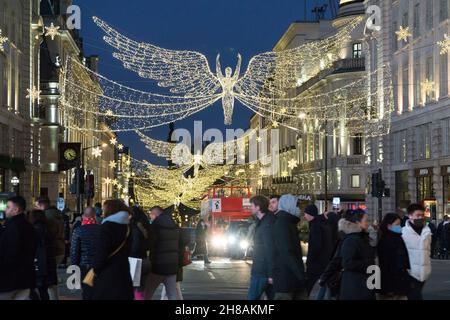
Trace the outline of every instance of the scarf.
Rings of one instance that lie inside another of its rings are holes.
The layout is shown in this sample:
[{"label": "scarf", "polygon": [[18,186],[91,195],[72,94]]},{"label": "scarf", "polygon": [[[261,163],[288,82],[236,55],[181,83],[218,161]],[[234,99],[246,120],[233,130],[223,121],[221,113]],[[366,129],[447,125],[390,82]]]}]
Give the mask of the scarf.
[{"label": "scarf", "polygon": [[96,218],[85,218],[83,217],[82,221],[82,225],[90,225],[97,224]]}]

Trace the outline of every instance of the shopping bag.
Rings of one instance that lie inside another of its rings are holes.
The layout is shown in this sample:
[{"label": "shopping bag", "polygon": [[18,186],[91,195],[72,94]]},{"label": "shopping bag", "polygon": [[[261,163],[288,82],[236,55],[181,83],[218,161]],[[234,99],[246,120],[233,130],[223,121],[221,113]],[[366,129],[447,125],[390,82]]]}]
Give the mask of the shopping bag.
[{"label": "shopping bag", "polygon": [[185,247],[183,258],[183,267],[192,264],[192,259],[191,252],[189,248],[190,247]]},{"label": "shopping bag", "polygon": [[135,258],[129,257],[130,271],[131,276],[133,283],[133,287],[139,287],[141,282],[142,263],[142,259]]}]

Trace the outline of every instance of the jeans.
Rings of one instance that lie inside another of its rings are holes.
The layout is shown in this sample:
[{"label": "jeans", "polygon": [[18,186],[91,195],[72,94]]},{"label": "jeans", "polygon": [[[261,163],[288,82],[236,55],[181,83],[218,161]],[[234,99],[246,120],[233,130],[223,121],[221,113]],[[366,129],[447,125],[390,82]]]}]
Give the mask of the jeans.
[{"label": "jeans", "polygon": [[423,288],[425,284],[425,282],[421,282],[416,279],[412,277],[410,277],[411,287],[411,289],[407,296],[408,300],[423,300],[422,291]]},{"label": "jeans", "polygon": [[168,300],[178,300],[178,295],[176,281],[176,274],[172,275],[159,275],[152,273],[150,273],[146,281],[145,292],[145,300],[151,300],[155,292],[161,283],[163,283],[165,287],[167,294]]},{"label": "jeans", "polygon": [[255,276],[251,276],[250,283],[250,285],[248,293],[248,300],[261,300],[262,293],[266,293],[267,299],[269,300],[273,300],[275,295],[274,290],[272,285],[268,283],[268,278]]},{"label": "jeans", "polygon": [[10,292],[6,292],[0,293],[0,300],[30,300],[30,289],[25,289],[27,290],[15,290]]},{"label": "jeans", "polygon": [[[178,294],[177,300],[184,300],[183,297],[181,289],[181,282],[176,282],[177,296]],[[169,300],[167,293],[166,287],[164,285],[161,294],[161,300]]]},{"label": "jeans", "polygon": [[327,287],[325,286],[321,286],[317,294],[316,299],[317,300],[325,300],[327,292]]}]

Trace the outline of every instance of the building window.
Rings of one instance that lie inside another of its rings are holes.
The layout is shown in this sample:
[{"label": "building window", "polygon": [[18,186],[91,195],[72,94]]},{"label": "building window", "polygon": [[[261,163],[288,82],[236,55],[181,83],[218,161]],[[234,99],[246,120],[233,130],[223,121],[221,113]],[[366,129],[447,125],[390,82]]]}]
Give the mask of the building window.
[{"label": "building window", "polygon": [[429,159],[431,158],[431,124],[424,124],[426,125],[419,126],[414,128],[416,137],[416,147],[415,158],[416,160]]},{"label": "building window", "polygon": [[433,1],[426,1],[426,24],[427,30],[428,30],[432,29],[433,25]]},{"label": "building window", "polygon": [[404,130],[402,131],[396,132],[393,134],[394,140],[394,162],[395,164],[399,164],[406,163],[407,159],[407,132],[408,131]]},{"label": "building window", "polygon": [[411,204],[410,191],[409,193],[408,178],[409,174],[408,171],[397,171],[399,172],[395,172],[395,196],[396,208],[401,210],[406,211],[407,207]]},{"label": "building window", "polygon": [[420,34],[420,3],[417,3],[414,7],[414,20],[413,29],[414,37],[418,37]]},{"label": "building window", "polygon": [[[435,81],[434,80],[434,69],[433,56],[428,56],[426,62],[426,79],[427,79],[431,82]],[[434,91],[432,90],[428,90],[430,91],[426,92],[426,99],[427,103],[432,101],[433,99],[434,101]]]},{"label": "building window", "polygon": [[449,0],[440,0],[440,20],[441,22],[447,19],[448,19],[449,15],[448,12],[449,8],[448,3]]},{"label": "building window", "polygon": [[351,175],[351,188],[360,188],[360,175]]},{"label": "building window", "polygon": [[362,44],[360,43],[355,43],[354,45],[353,43],[352,56],[355,59],[361,58],[362,56]]},{"label": "building window", "polygon": [[356,155],[363,155],[363,141],[362,134],[357,134],[356,137],[353,138],[353,154]]},{"label": "building window", "polygon": [[398,38],[396,32],[399,30],[397,21],[395,21],[394,20],[392,29],[393,28],[392,32],[393,32],[392,38],[392,42],[393,50],[394,52],[398,51]]},{"label": "building window", "polygon": [[403,110],[409,110],[409,76],[408,63],[407,61],[404,65],[402,80],[403,82]]},{"label": "building window", "polygon": [[440,56],[440,68],[439,66],[440,72],[440,92],[439,94],[441,98],[449,96],[448,95],[448,54],[445,54]]},{"label": "building window", "polygon": [[450,118],[447,118],[442,121],[443,141],[442,148],[443,146],[443,155],[448,156],[450,155]]},{"label": "building window", "polygon": [[414,63],[415,61],[414,68],[414,106],[418,107],[421,103],[421,82],[420,61],[420,55],[416,52],[414,55]]}]

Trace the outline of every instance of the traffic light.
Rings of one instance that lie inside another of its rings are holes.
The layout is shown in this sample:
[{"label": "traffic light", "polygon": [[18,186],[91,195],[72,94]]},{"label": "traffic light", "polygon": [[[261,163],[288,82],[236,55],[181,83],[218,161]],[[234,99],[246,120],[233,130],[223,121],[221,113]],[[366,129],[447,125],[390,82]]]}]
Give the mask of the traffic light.
[{"label": "traffic light", "polygon": [[75,171],[70,188],[70,193],[73,194],[77,194],[77,174],[79,178],[79,193],[82,194],[84,193],[85,179],[85,173],[84,169],[80,169],[76,168]]}]

